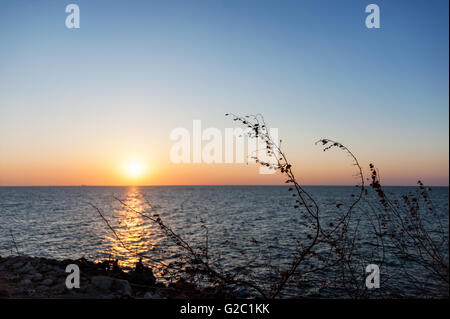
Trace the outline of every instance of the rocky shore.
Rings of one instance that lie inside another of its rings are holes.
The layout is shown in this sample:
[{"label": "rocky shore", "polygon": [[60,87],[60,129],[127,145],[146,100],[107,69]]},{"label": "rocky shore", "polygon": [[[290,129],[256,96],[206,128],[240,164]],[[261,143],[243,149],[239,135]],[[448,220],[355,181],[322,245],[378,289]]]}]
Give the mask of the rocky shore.
[{"label": "rocky shore", "polygon": [[[141,265],[136,265],[136,269],[129,272],[122,271],[117,264],[109,261],[97,263],[82,258],[75,260],[57,260],[44,258],[23,256],[10,256],[4,258],[0,257],[0,298],[47,298],[68,299],[72,298],[81,299],[103,299],[130,298],[149,299],[172,298],[230,298],[231,296],[216,289],[198,289],[181,280],[168,286],[157,282],[151,270]],[[76,264],[80,270],[80,287],[69,289],[66,285],[66,278],[71,274],[66,272],[66,267],[70,264]]]}]

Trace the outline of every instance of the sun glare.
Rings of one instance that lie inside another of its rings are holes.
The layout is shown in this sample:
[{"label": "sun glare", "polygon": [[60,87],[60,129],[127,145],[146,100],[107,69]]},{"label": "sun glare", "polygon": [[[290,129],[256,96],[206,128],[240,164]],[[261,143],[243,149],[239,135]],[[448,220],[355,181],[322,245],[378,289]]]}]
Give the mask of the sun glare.
[{"label": "sun glare", "polygon": [[130,160],[125,164],[124,169],[126,175],[131,178],[135,179],[141,177],[145,174],[146,169],[144,164],[140,161],[135,159],[131,160]]}]

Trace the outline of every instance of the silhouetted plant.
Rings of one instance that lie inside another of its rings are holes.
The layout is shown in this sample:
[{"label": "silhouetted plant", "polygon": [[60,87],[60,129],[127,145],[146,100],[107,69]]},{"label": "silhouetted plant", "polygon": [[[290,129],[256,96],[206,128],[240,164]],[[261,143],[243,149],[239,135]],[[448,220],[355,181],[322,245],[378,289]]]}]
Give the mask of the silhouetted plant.
[{"label": "silhouetted plant", "polygon": [[[448,296],[448,232],[442,223],[441,216],[434,210],[427,188],[419,181],[419,193],[414,196],[404,195],[402,201],[390,200],[381,186],[378,172],[370,165],[371,178],[369,188],[365,184],[363,170],[355,155],[344,144],[328,139],[322,139],[316,142],[326,151],[337,149],[349,155],[356,170],[355,176],[358,181],[349,203],[342,201],[334,203],[331,215],[298,181],[291,164],[281,147],[281,142],[273,139],[263,117],[259,114],[241,117],[233,114],[225,114],[247,128],[248,137],[260,140],[265,149],[257,151],[253,158],[259,165],[275,170],[285,176],[285,183],[289,185],[287,189],[293,199],[293,207],[301,218],[297,237],[292,239],[295,246],[290,264],[281,264],[267,256],[266,266],[273,280],[267,281],[251,271],[253,260],[235,243],[228,241],[229,247],[238,251],[247,262],[237,269],[225,270],[221,263],[221,255],[217,252],[211,251],[209,243],[209,232],[203,220],[199,220],[205,235],[204,243],[194,247],[167,225],[147,200],[148,211],[141,211],[127,205],[123,200],[116,198],[123,206],[155,224],[177,252],[177,261],[163,265],[166,273],[186,285],[220,287],[231,292],[234,287],[243,286],[253,289],[263,298],[280,298],[286,290],[293,289],[302,292],[310,282],[315,282],[320,295],[342,297],[344,292],[351,298],[385,297],[389,296],[402,297],[402,290],[394,295],[396,283],[406,281],[418,289],[424,297],[434,297],[433,290],[428,288],[427,281],[431,279],[439,286],[438,297]],[[390,274],[382,271],[381,284],[386,289],[367,289],[365,282],[365,266],[376,263],[382,270],[388,259],[395,258],[403,271]],[[94,206],[122,246],[130,251],[98,208]],[[425,211],[435,218],[435,224],[426,225],[422,216]],[[421,270],[413,274],[406,265],[413,262]],[[139,257],[152,260],[152,256],[136,253]],[[262,244],[253,237],[250,242],[255,245]],[[372,190],[377,195],[378,201],[373,201]],[[361,224],[365,225],[365,231],[361,232]]]},{"label": "silhouetted plant", "polygon": [[[370,187],[378,194],[379,208],[376,218],[380,225],[380,231],[377,235],[384,238],[389,245],[402,269],[402,272],[412,286],[416,288],[417,292],[424,296],[434,297],[438,291],[438,295],[448,296],[449,282],[449,253],[448,230],[448,218],[446,230],[444,226],[441,214],[434,207],[429,193],[431,189],[427,187],[419,180],[417,190],[408,194],[403,194],[400,199],[391,199],[386,191],[382,188],[379,175],[373,164],[370,164],[371,180]],[[414,271],[411,270],[410,263],[415,265]]]}]

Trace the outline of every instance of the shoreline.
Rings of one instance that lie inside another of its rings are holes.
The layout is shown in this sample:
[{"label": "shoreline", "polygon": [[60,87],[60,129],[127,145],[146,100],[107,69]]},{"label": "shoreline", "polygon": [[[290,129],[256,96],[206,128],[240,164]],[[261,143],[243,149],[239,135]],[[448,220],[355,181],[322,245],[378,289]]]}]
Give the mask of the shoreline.
[{"label": "shoreline", "polygon": [[[141,267],[126,273],[116,266],[111,268],[112,263],[108,261],[95,263],[82,258],[75,260],[59,260],[39,257],[21,256],[0,257],[0,299],[8,298],[19,299],[156,299],[222,298],[234,298],[231,294],[222,292],[221,289],[211,287],[200,289],[180,280],[170,285],[166,285],[156,280],[150,268]],[[66,279],[72,273],[64,271],[69,264],[76,264],[80,270],[80,287],[69,289],[66,285]]]}]

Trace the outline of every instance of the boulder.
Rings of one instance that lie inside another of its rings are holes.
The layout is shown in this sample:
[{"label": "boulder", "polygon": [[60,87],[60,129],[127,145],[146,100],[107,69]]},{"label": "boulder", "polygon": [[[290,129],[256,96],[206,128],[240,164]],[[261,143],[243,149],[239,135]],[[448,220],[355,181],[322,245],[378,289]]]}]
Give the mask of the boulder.
[{"label": "boulder", "polygon": [[51,267],[48,265],[44,263],[41,263],[38,268],[39,272],[47,272],[51,270]]},{"label": "boulder", "polygon": [[57,294],[63,294],[68,292],[69,290],[66,286],[65,282],[60,282],[58,283],[57,283],[53,286],[51,288],[52,293]]},{"label": "boulder", "polygon": [[115,279],[112,284],[110,288],[114,291],[120,292],[121,294],[131,296],[132,292],[131,286],[130,285],[128,281],[126,280]]},{"label": "boulder", "polygon": [[56,265],[55,264],[52,268],[52,270],[56,272],[57,273],[64,273],[65,271],[60,267]]},{"label": "boulder", "polygon": [[156,279],[151,269],[146,269],[146,270],[142,272],[130,271],[127,275],[127,279],[131,282],[136,284],[153,286],[156,283]]},{"label": "boulder", "polygon": [[18,269],[24,266],[25,263],[22,261],[17,261],[16,263],[12,264],[12,268],[17,269]]},{"label": "boulder", "polygon": [[106,276],[93,276],[91,279],[91,281],[93,285],[101,290],[106,291],[110,290],[114,279],[110,277]]},{"label": "boulder", "polygon": [[161,296],[156,292],[146,292],[143,297],[145,299],[161,299]]},{"label": "boulder", "polygon": [[10,297],[10,292],[6,289],[4,289],[0,287],[0,298],[6,298]]},{"label": "boulder", "polygon": [[26,263],[25,265],[18,269],[17,268],[17,273],[22,274],[28,273],[32,271],[34,271],[34,269],[31,265],[30,263]]},{"label": "boulder", "polygon": [[233,292],[233,295],[237,297],[238,298],[244,299],[249,298],[251,297],[251,293],[249,291],[246,287],[236,287]]},{"label": "boulder", "polygon": [[53,285],[54,284],[54,280],[50,278],[47,278],[42,281],[42,285],[49,286]]},{"label": "boulder", "polygon": [[32,283],[30,279],[24,279],[18,283],[20,284],[18,285],[26,286],[30,286]]},{"label": "boulder", "polygon": [[49,289],[49,287],[45,286],[38,286],[36,289],[36,291],[41,292],[47,292]]},{"label": "boulder", "polygon": [[32,276],[31,280],[34,281],[41,281],[43,278],[42,274],[41,274],[38,272]]}]

